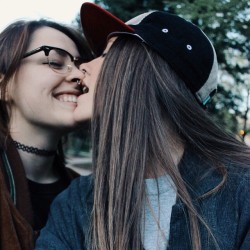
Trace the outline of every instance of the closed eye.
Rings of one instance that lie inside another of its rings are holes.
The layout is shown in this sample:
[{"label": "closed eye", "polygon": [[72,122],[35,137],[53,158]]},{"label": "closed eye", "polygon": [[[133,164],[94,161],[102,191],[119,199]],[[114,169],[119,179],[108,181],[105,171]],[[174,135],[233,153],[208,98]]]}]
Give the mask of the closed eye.
[{"label": "closed eye", "polygon": [[47,64],[51,67],[55,69],[60,69],[64,67],[64,64],[61,63],[56,61],[47,61],[49,62],[45,62],[42,64]]},{"label": "closed eye", "polygon": [[51,61],[49,62],[50,66],[51,66],[55,68],[61,68],[65,65],[64,64],[53,61]]}]

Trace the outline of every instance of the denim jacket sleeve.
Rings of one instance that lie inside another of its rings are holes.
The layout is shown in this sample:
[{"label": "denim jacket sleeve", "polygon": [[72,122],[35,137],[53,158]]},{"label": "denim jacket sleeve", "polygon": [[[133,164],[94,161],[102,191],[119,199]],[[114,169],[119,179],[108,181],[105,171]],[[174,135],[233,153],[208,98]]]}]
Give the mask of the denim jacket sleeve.
[{"label": "denim jacket sleeve", "polygon": [[239,211],[237,215],[238,219],[238,228],[237,243],[236,248],[242,250],[249,250],[250,248],[250,171],[246,171],[248,172],[244,175],[243,175],[237,191],[239,192],[237,194],[239,198],[238,208],[238,212]]}]

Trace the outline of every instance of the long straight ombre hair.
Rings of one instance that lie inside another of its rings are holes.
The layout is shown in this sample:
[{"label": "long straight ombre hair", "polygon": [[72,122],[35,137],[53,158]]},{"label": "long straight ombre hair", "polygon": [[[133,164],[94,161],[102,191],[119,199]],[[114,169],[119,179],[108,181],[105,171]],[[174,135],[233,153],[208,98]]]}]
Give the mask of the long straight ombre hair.
[{"label": "long straight ombre hair", "polygon": [[202,218],[196,211],[178,168],[171,157],[171,150],[176,149],[181,145],[191,147],[215,167],[222,176],[222,182],[207,195],[218,191],[226,181],[227,171],[222,162],[228,159],[240,165],[249,160],[249,148],[245,145],[226,133],[216,125],[197,101],[185,84],[172,70],[162,58],[137,39],[130,36],[120,36],[114,43],[106,56],[99,78],[96,91],[93,124],[93,165],[94,187],[94,203],[90,233],[91,249],[116,250],[143,249],[141,238],[141,224],[143,207],[145,202],[145,185],[144,180],[148,170],[154,174],[158,168],[170,175],[177,189],[177,197],[186,205],[189,215],[190,237],[192,241],[192,248],[196,250],[201,249],[199,222],[203,223]]}]

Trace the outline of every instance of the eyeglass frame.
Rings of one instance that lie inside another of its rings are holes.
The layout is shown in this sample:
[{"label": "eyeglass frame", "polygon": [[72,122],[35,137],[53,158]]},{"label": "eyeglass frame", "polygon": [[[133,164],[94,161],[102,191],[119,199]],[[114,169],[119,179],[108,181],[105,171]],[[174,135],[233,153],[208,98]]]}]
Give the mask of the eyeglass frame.
[{"label": "eyeglass frame", "polygon": [[[76,68],[79,69],[79,66],[84,62],[86,62],[80,57],[75,57],[67,51],[63,49],[56,47],[45,45],[44,45],[25,53],[22,58],[26,58],[34,54],[38,53],[42,51],[44,52],[46,57],[50,57],[49,56],[50,51],[54,49],[57,50],[61,51],[65,53],[70,57],[71,61],[72,62],[73,62]],[[67,72],[61,73],[56,70],[49,64],[49,67],[55,72],[61,74],[62,74],[73,71],[72,70],[72,65],[66,65],[67,67]],[[75,63],[78,62],[80,63]]]}]

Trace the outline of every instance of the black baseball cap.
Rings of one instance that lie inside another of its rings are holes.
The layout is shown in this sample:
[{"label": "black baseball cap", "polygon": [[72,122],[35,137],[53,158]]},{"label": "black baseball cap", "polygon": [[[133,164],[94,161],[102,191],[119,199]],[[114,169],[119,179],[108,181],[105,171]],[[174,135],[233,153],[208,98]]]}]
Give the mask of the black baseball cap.
[{"label": "black baseball cap", "polygon": [[113,15],[109,12],[97,5],[89,2],[82,3],[80,15],[81,17],[81,22],[84,34],[93,52],[98,56],[102,53],[106,46],[108,39],[112,36],[117,36],[120,34],[126,34],[135,36],[144,42],[161,56],[179,76],[185,83],[195,96],[199,103],[205,106],[214,94],[216,92],[218,79],[218,66],[216,53],[212,44],[206,35],[199,27],[177,15],[171,14],[165,11],[152,11],[139,15],[125,23],[121,20]]}]

